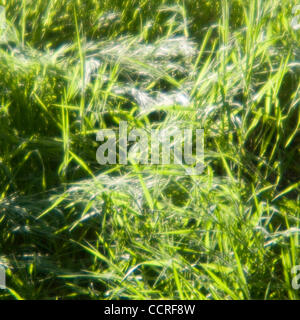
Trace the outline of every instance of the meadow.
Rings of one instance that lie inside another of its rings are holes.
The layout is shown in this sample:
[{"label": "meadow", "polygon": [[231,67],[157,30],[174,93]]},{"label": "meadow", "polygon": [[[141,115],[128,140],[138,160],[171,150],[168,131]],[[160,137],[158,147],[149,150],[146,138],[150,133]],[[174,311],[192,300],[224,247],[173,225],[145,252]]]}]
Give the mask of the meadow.
[{"label": "meadow", "polygon": [[[300,264],[299,248],[300,222],[300,111],[300,3],[296,0],[0,0],[0,264],[6,268],[7,289],[0,291],[0,299],[200,299],[208,300],[229,299],[299,299],[300,293],[292,286],[293,277],[292,268]],[[189,176],[165,166],[145,168],[141,165],[99,165],[96,160],[97,143],[96,134],[101,129],[117,127],[122,120],[132,128],[158,127],[166,129],[182,120],[205,131],[205,169],[201,175]]]}]

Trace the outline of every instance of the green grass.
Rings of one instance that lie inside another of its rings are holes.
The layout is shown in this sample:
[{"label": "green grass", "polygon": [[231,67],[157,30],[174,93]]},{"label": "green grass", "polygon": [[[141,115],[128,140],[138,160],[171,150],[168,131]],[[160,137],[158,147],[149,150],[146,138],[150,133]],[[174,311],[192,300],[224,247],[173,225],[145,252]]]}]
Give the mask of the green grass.
[{"label": "green grass", "polygon": [[[297,0],[231,0],[208,1],[66,0],[0,0],[6,12],[0,16],[5,25],[0,31],[0,263],[7,268],[7,290],[0,290],[0,299],[299,299],[299,292],[292,288],[292,266],[300,265],[299,248],[300,216],[300,138],[299,134],[300,118],[300,31],[295,26]],[[101,166],[96,162],[96,134],[99,129],[117,127],[120,121],[127,121],[130,127],[157,127],[168,129],[171,125],[184,121],[205,131],[205,172],[198,176],[185,176],[183,172],[162,168],[123,165]],[[187,107],[178,102],[183,96],[188,102]]]}]

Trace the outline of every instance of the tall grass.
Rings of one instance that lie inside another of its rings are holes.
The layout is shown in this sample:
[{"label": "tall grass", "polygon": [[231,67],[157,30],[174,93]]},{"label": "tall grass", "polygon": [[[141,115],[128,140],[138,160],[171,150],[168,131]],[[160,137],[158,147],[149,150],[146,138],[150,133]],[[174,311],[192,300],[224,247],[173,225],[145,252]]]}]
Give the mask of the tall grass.
[{"label": "tall grass", "polygon": [[[264,299],[299,299],[299,293],[292,288],[292,267],[299,264],[299,205],[300,169],[299,165],[300,85],[299,76],[300,34],[294,23],[296,0],[143,1],[127,0],[94,1],[61,1],[1,0],[6,15],[0,14],[5,26],[0,32],[0,261],[7,269],[7,290],[0,291],[2,299]],[[96,161],[96,134],[99,129],[116,127],[124,119],[130,127],[166,128],[183,120],[205,130],[205,172],[199,176],[186,176],[180,171],[175,172],[166,167],[145,169],[141,166],[100,166]]]}]

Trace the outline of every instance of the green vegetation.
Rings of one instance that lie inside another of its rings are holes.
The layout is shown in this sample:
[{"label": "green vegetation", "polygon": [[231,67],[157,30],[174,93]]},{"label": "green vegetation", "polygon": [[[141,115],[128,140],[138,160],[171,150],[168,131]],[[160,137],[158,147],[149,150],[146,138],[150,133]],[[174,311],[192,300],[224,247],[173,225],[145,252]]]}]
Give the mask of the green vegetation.
[{"label": "green vegetation", "polygon": [[[47,0],[1,0],[0,29],[0,261],[7,269],[7,290],[0,290],[0,299],[299,299],[299,292],[292,288],[292,267],[300,264],[299,250],[300,218],[300,137],[299,133],[300,119],[300,31],[297,25],[297,0]],[[140,166],[100,166],[96,160],[96,134],[99,129],[117,127],[120,121],[127,121],[130,127],[161,126],[165,128],[184,119],[205,130],[205,172],[199,176],[187,176],[180,172],[168,172],[168,168],[144,168]],[[189,106],[181,106],[175,98],[183,94]]]}]

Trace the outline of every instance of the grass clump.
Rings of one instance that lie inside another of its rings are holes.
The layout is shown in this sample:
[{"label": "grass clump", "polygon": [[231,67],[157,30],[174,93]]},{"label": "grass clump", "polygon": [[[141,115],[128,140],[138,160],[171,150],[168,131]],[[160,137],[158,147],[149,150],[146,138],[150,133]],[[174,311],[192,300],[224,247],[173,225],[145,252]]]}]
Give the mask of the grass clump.
[{"label": "grass clump", "polygon": [[[293,299],[299,299],[299,294],[292,286],[292,267],[299,264],[299,178],[300,72],[299,29],[296,23],[297,16],[296,1],[243,0],[197,1],[55,1],[3,1],[1,3],[0,56],[0,263],[7,268],[7,289],[0,292],[1,299]],[[169,129],[173,125],[184,121],[205,130],[205,169],[203,175],[191,176],[167,168],[117,165],[101,167],[96,160],[96,134],[99,129],[117,127],[120,121],[127,121],[129,127]]]}]

